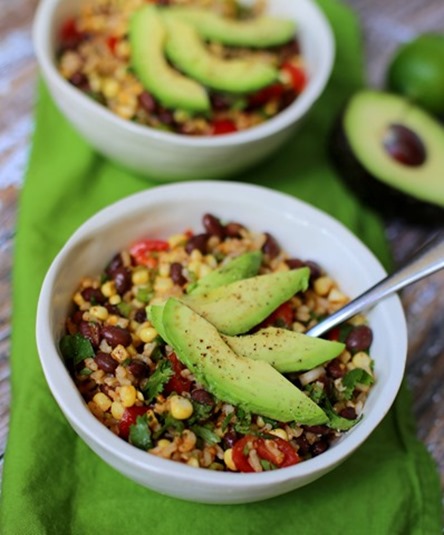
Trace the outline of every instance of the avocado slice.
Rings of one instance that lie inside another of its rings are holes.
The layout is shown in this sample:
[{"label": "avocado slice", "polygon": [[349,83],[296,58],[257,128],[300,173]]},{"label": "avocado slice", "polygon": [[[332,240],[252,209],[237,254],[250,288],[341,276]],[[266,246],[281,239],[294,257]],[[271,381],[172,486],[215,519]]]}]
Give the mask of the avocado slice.
[{"label": "avocado slice", "polygon": [[222,335],[223,339],[234,352],[241,356],[267,362],[280,372],[286,373],[312,369],[338,356],[345,349],[345,344],[338,342],[313,337],[286,329],[271,327],[267,327],[252,334],[240,336],[230,336]]},{"label": "avocado slice", "polygon": [[315,425],[328,422],[328,418],[322,409],[268,363],[237,356],[222,339],[214,326],[178,300],[170,297],[163,309],[162,320],[167,336],[179,359],[211,393],[221,400],[234,404],[254,413],[285,422],[296,421],[302,424]]},{"label": "avocado slice", "polygon": [[178,7],[170,7],[168,12],[193,25],[201,37],[207,40],[230,46],[257,48],[263,48],[280,45],[288,42],[295,36],[296,28],[294,21],[265,15],[249,19],[242,20],[230,19],[213,12],[199,8]]},{"label": "avocado slice", "polygon": [[199,82],[212,89],[234,93],[246,93],[255,91],[273,83],[278,77],[278,70],[274,67],[258,60],[242,59],[222,59],[209,52],[198,33],[192,25],[182,21],[178,17],[167,15],[167,10],[163,11],[168,31],[168,37],[166,43],[166,53],[171,62],[181,71]]},{"label": "avocado slice", "polygon": [[332,158],[345,182],[367,203],[389,216],[397,215],[416,222],[442,222],[444,217],[444,181],[442,177],[444,166],[444,128],[430,115],[401,96],[375,90],[363,90],[358,92],[350,99],[334,130],[330,150]]},{"label": "avocado slice", "polygon": [[306,290],[309,281],[310,271],[306,266],[299,269],[254,276],[219,287],[210,289],[204,293],[185,295],[179,299],[210,322],[223,334],[233,335],[245,333],[265,319],[280,305],[294,296],[297,292]]},{"label": "avocado slice", "polygon": [[260,251],[251,251],[242,254],[232,259],[228,262],[197,281],[189,290],[188,293],[195,295],[204,293],[211,288],[215,288],[243,279],[257,275],[261,264],[263,255]]},{"label": "avocado slice", "polygon": [[131,63],[138,77],[145,89],[149,92],[167,108],[176,108],[192,112],[204,112],[210,109],[210,100],[204,87],[197,82],[183,75],[171,67],[165,58],[164,51],[167,34],[163,20],[157,8],[153,5],[148,5],[135,12],[131,19],[129,33],[131,48]]}]

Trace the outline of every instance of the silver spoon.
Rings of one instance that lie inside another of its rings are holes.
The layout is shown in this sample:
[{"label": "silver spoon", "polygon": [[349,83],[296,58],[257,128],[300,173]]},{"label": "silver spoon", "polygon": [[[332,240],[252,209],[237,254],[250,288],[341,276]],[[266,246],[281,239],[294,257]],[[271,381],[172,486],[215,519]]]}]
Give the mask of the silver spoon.
[{"label": "silver spoon", "polygon": [[309,335],[317,337],[360,312],[370,307],[380,300],[425,277],[443,268],[444,268],[444,232],[441,232],[433,239],[422,248],[403,266],[377,283],[372,287],[337,311],[320,322],[305,333]]}]

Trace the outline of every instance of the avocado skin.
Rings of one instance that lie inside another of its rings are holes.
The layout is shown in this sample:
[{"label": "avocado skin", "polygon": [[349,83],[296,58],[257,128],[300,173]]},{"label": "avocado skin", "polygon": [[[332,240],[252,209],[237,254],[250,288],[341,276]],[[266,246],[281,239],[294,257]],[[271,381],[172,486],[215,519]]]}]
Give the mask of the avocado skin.
[{"label": "avocado skin", "polygon": [[337,170],[339,176],[343,181],[366,205],[379,212],[387,219],[399,219],[416,224],[432,225],[444,223],[444,209],[438,206],[416,198],[398,190],[380,181],[367,170],[355,156],[343,127],[343,120],[345,113],[345,107],[335,121],[329,135],[328,148],[329,157]]}]

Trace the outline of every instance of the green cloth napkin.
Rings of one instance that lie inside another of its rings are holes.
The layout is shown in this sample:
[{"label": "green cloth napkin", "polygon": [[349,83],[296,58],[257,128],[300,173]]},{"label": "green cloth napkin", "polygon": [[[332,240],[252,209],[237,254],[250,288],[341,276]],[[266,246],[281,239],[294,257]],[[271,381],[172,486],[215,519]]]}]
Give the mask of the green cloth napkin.
[{"label": "green cloth napkin", "polygon": [[[0,531],[4,535],[51,534],[131,534],[182,535],[204,533],[233,535],[264,534],[409,534],[433,535],[440,532],[440,491],[436,468],[424,447],[415,438],[407,390],[403,387],[391,411],[369,440],[340,467],[313,484],[283,496],[254,504],[227,506],[195,504],[166,497],[137,485],[110,468],[81,441],[67,423],[53,399],[45,382],[38,359],[34,333],[36,306],[41,283],[51,261],[69,236],[85,219],[104,206],[129,194],[151,187],[156,184],[129,173],[99,156],[73,131],[55,108],[44,87],[40,85],[32,153],[20,203],[13,281],[12,413],[3,478]],[[321,5],[334,27],[337,41],[337,61],[330,84],[301,133],[268,162],[237,177],[241,181],[267,185],[304,199],[334,215],[364,240],[388,267],[389,257],[382,225],[377,217],[358,204],[337,179],[326,157],[326,136],[335,115],[347,96],[363,83],[359,29],[353,14],[334,0],[322,0]]]}]

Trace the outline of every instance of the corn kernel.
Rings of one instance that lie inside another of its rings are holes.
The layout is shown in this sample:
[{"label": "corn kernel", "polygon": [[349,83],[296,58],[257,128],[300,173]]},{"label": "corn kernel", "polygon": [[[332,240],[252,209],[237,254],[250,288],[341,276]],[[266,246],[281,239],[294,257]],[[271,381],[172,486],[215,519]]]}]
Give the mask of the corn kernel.
[{"label": "corn kernel", "polygon": [[112,305],[118,305],[122,300],[120,295],[118,294],[114,294],[116,295],[112,295],[109,299],[109,303]]},{"label": "corn kernel", "polygon": [[126,349],[123,345],[119,344],[112,350],[111,355],[120,363],[122,362],[129,357],[128,351]]},{"label": "corn kernel", "polygon": [[197,458],[193,457],[192,457],[187,461],[187,465],[194,467],[199,468],[199,462]]},{"label": "corn kernel", "polygon": [[172,279],[170,278],[157,277],[155,281],[154,288],[155,292],[157,292],[162,293],[172,289],[173,285],[174,285]]},{"label": "corn kernel", "polygon": [[238,471],[238,469],[235,464],[233,460],[232,453],[232,448],[230,448],[224,451],[224,460],[225,464],[229,470],[234,471]]},{"label": "corn kernel", "polygon": [[110,399],[107,395],[102,392],[98,392],[100,393],[95,394],[93,398],[94,403],[104,412],[108,411],[111,406],[112,403]]},{"label": "corn kernel", "polygon": [[269,432],[269,433],[286,441],[290,440],[289,439],[287,432],[283,429],[281,428],[277,428],[270,431]]},{"label": "corn kernel", "polygon": [[108,298],[109,298],[117,293],[116,290],[114,281],[106,281],[101,287],[101,291],[104,296]]},{"label": "corn kernel", "polygon": [[198,274],[199,278],[201,278],[207,275],[213,271],[213,270],[210,266],[205,264],[201,264],[199,270]]},{"label": "corn kernel", "polygon": [[159,264],[158,271],[158,275],[161,277],[165,278],[169,277],[170,271],[170,264],[166,262],[162,262]]},{"label": "corn kernel", "polygon": [[160,439],[157,444],[157,447],[161,448],[165,448],[171,445],[171,442],[167,439]]},{"label": "corn kernel", "polygon": [[137,333],[142,342],[147,343],[154,341],[158,334],[156,330],[152,327],[145,327],[140,329]]},{"label": "corn kernel", "polygon": [[370,358],[365,352],[362,351],[355,354],[352,359],[352,364],[357,368],[361,368],[371,375],[373,375],[370,367],[371,363],[371,359]]},{"label": "corn kernel", "polygon": [[133,272],[132,277],[132,281],[133,285],[137,285],[138,286],[147,284],[149,281],[149,272],[147,269],[143,268],[137,270]]},{"label": "corn kernel", "polygon": [[103,80],[102,85],[102,91],[106,98],[112,98],[116,96],[119,90],[119,84],[113,79],[111,78],[107,78]]},{"label": "corn kernel", "polygon": [[190,260],[193,261],[199,261],[199,263],[202,259],[202,253],[197,249],[193,249],[193,250],[190,255]]},{"label": "corn kernel", "polygon": [[178,395],[173,395],[170,399],[170,411],[173,418],[180,420],[184,420],[188,418],[192,415],[193,411],[193,405],[188,399]]},{"label": "corn kernel", "polygon": [[334,288],[329,292],[328,296],[328,300],[331,302],[336,303],[345,303],[347,300],[347,298],[342,292],[335,288]]},{"label": "corn kernel", "polygon": [[317,294],[321,296],[327,296],[330,291],[333,288],[334,284],[333,280],[330,277],[326,276],[321,276],[315,280],[313,286],[316,293]]},{"label": "corn kernel", "polygon": [[86,302],[80,292],[76,292],[73,298],[74,303],[80,307],[83,305],[85,305]]},{"label": "corn kernel", "polygon": [[185,234],[177,234],[170,236],[168,239],[168,243],[170,247],[170,248],[174,248],[180,245],[181,245],[185,244],[188,238]]},{"label": "corn kernel", "polygon": [[115,401],[114,401],[111,406],[111,413],[113,417],[117,420],[119,420],[122,418],[125,408],[122,403]]},{"label": "corn kernel", "polygon": [[102,306],[96,305],[97,306],[92,306],[89,311],[91,317],[101,321],[105,321],[108,317],[109,314],[107,309],[106,308]]},{"label": "corn kernel", "polygon": [[132,407],[134,404],[136,400],[137,394],[135,387],[132,385],[127,385],[120,387],[120,388],[119,392],[122,403],[123,407]]}]

